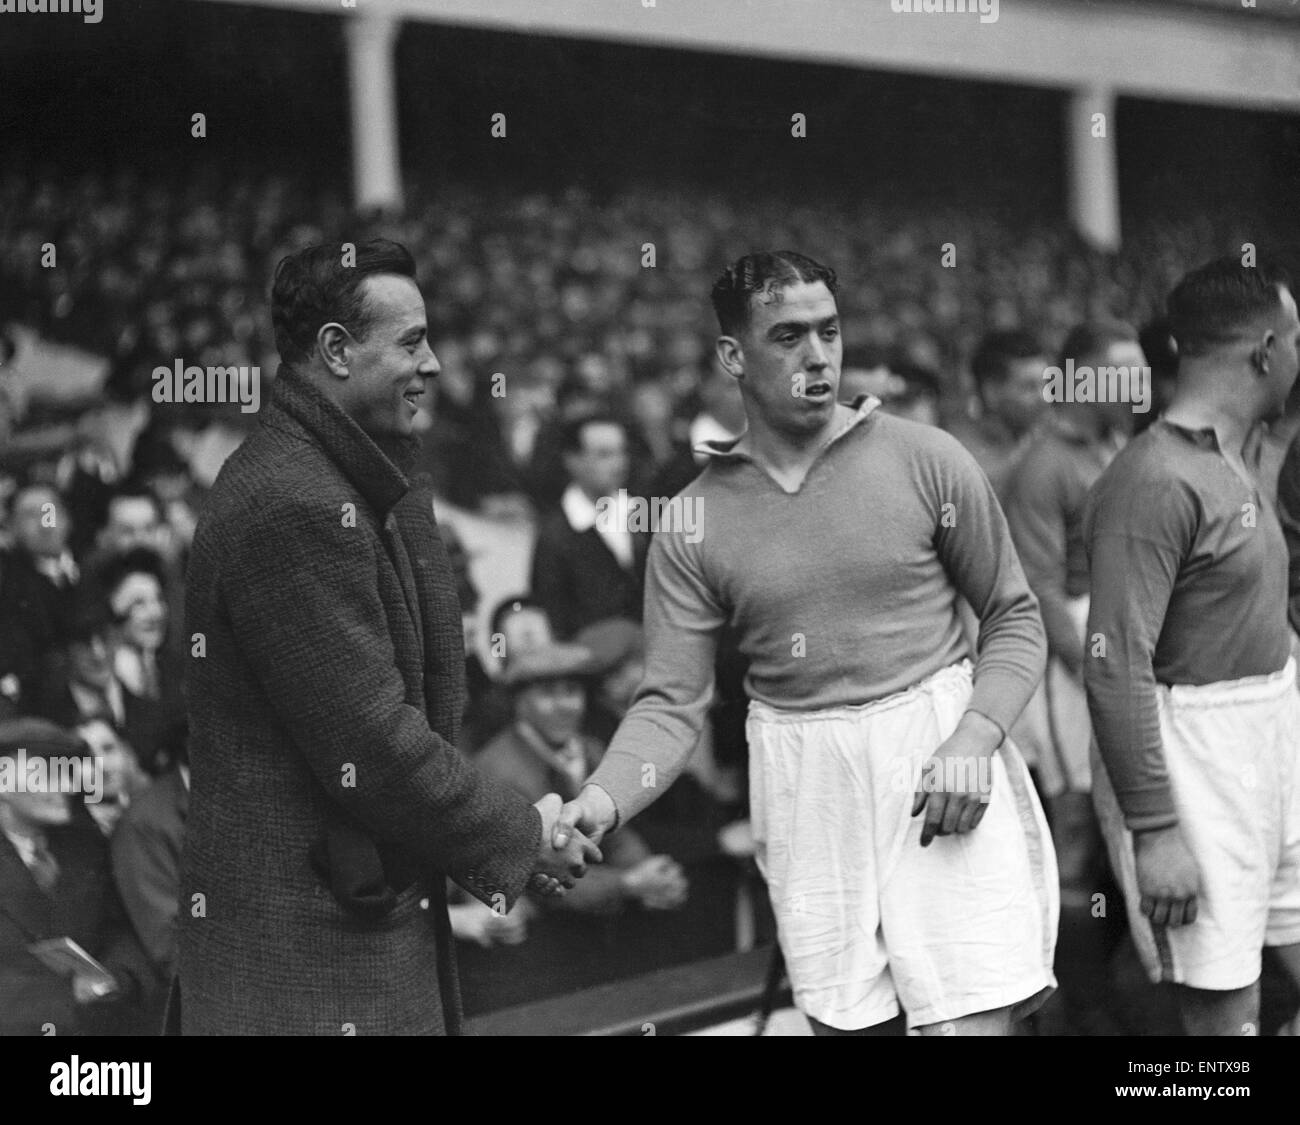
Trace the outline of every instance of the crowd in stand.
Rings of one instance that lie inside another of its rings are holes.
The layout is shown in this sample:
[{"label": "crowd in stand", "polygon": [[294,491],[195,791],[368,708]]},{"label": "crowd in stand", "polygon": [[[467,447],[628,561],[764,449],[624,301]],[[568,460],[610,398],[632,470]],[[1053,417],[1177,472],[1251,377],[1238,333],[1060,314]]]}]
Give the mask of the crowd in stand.
[{"label": "crowd in stand", "polygon": [[[902,201],[740,208],[704,191],[690,200],[642,188],[597,201],[582,193],[497,195],[461,185],[414,192],[405,216],[354,219],[337,193],[280,179],[198,172],[178,182],[144,171],[64,177],[0,173],[0,411],[0,762],[87,755],[102,769],[103,790],[86,802],[0,791],[0,897],[17,905],[0,920],[0,1032],[147,1031],[158,1025],[174,960],[177,874],[187,797],[184,667],[197,653],[184,628],[184,563],[206,488],[254,419],[232,406],[155,403],[151,373],[158,364],[247,365],[275,375],[266,283],[280,255],[309,243],[384,234],[408,245],[418,260],[441,377],[425,425],[422,465],[442,503],[533,529],[530,589],[495,605],[482,604],[453,536],[465,617],[490,643],[469,652],[463,752],[529,797],[576,794],[630,702],[641,672],[641,604],[646,536],[597,521],[597,503],[609,496],[671,496],[697,473],[696,442],[737,435],[745,423],[734,383],[713,364],[706,292],[720,265],[747,248],[793,246],[839,267],[846,344],[842,398],[874,393],[889,410],[955,430],[999,488],[1065,684],[1079,679],[1070,604],[1079,594],[1076,541],[1049,532],[1058,496],[1041,485],[1058,471],[1077,492],[1136,421],[1044,437],[1039,423],[1042,369],[1064,355],[1084,361],[1141,351],[1156,375],[1154,417],[1170,370],[1167,334],[1150,319],[1173,280],[1193,263],[1252,238],[1204,221],[1135,231],[1118,258],[1085,251],[1061,225],[1008,223],[986,213],[922,213]],[[522,904],[506,916],[452,892],[467,1007],[482,1011],[729,948],[737,856],[744,857],[744,662],[724,644],[703,767],[611,843],[606,864],[557,905]],[[1085,769],[1044,748],[1036,767],[1057,827],[1066,905],[1088,905],[1099,859],[1087,836]],[[28,362],[35,337],[62,342],[109,360],[101,391],[73,401]],[[1073,1031],[1114,1030],[1123,1014],[1082,1000],[1062,973]],[[70,970],[53,968],[31,948],[66,935],[90,956]],[[1019,736],[1030,752],[1050,742],[1034,712]]]}]

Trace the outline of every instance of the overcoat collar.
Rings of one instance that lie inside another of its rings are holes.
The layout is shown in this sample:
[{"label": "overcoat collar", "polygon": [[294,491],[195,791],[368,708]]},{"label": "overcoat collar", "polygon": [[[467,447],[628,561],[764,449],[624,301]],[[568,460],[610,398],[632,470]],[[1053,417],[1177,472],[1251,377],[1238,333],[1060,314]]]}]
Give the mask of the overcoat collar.
[{"label": "overcoat collar", "polygon": [[281,363],[272,389],[267,424],[276,425],[276,412],[286,415],[307,433],[381,517],[385,517],[410,489],[410,481],[399,465],[409,466],[419,443],[394,441],[381,448],[353,419],[302,375]]}]

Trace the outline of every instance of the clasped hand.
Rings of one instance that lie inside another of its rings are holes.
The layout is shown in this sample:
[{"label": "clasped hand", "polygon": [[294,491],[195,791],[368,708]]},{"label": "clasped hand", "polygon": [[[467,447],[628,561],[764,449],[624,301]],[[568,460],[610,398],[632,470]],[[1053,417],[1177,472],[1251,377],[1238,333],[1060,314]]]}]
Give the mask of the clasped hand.
[{"label": "clasped hand", "polygon": [[562,835],[555,830],[560,821],[563,802],[559,795],[551,793],[534,803],[542,819],[541,841],[528,889],[541,896],[560,896],[576,884],[576,880],[585,875],[588,863],[599,863],[603,857],[597,845],[579,830],[572,829]]}]

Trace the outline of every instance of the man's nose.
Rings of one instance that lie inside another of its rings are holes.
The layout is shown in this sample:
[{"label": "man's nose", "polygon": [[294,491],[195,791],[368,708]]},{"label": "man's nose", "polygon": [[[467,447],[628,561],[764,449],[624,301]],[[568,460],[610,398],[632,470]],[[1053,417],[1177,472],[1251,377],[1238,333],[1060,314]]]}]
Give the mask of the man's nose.
[{"label": "man's nose", "polygon": [[440,364],[432,350],[426,342],[424,346],[424,353],[419,361],[418,371],[420,375],[426,378],[435,378],[440,374],[441,370]]},{"label": "man's nose", "polygon": [[829,365],[830,359],[826,344],[818,336],[813,335],[810,340],[810,344],[806,362],[809,370],[821,370]]}]

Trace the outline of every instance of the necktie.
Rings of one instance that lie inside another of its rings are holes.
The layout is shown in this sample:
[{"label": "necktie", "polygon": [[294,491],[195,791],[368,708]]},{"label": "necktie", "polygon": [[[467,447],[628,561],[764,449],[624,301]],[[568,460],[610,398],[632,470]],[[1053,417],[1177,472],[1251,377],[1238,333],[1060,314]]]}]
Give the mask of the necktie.
[{"label": "necktie", "polygon": [[53,890],[58,880],[60,872],[58,862],[48,848],[44,840],[35,840],[33,854],[29,868],[38,887],[47,894]]}]

